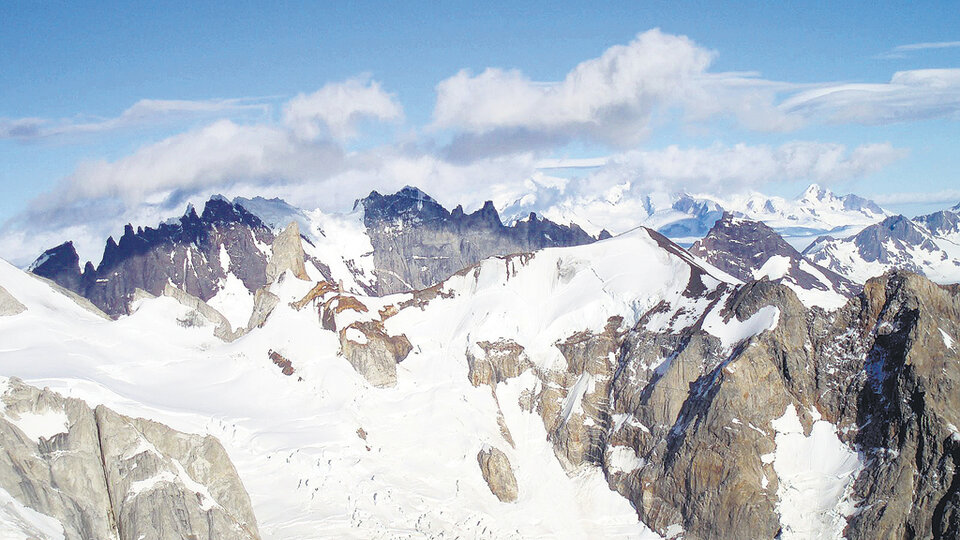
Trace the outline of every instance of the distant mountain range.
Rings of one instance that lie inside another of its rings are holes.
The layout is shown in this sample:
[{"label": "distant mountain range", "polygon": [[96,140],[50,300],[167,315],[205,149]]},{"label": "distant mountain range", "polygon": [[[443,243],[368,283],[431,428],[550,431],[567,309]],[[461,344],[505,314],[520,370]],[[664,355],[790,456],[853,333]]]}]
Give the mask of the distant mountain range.
[{"label": "distant mountain range", "polygon": [[532,211],[560,223],[577,223],[590,233],[605,228],[612,232],[621,232],[640,225],[652,228],[685,246],[704,236],[725,211],[735,216],[765,223],[801,251],[820,235],[841,236],[852,234],[867,226],[881,221],[891,214],[875,203],[853,194],[838,196],[828,189],[813,184],[793,200],[753,193],[726,198],[682,192],[674,193],[650,193],[628,184],[619,185],[603,193],[569,194],[561,187],[534,184],[531,193],[500,209],[507,221],[518,219]]},{"label": "distant mountain range", "polygon": [[[335,214],[299,209],[277,199],[210,198],[199,215],[191,205],[182,217],[162,223],[156,228],[127,226],[118,241],[108,237],[100,264],[86,263],[82,266],[71,242],[46,250],[28,269],[86,298],[112,316],[125,314],[138,288],[157,296],[169,282],[220,309],[235,327],[244,326],[256,291],[267,283],[262,276],[270,261],[270,245],[290,223],[296,223],[306,260],[306,272],[356,293],[380,295],[424,289],[487,257],[584,244],[612,236],[608,229],[598,227],[597,220],[610,217],[615,232],[635,221],[677,242],[740,280],[765,275],[807,290],[848,296],[867,280],[895,267],[917,272],[943,284],[960,280],[960,206],[914,219],[891,215],[873,202],[854,195],[839,196],[814,184],[793,200],[756,194],[727,200],[688,194],[634,196],[628,185],[605,194],[607,199],[578,197],[548,198],[523,199],[499,212],[490,201],[469,215],[459,206],[449,211],[418,188],[408,187],[388,196],[375,192],[357,201],[351,213]],[[518,209],[547,208],[517,216]],[[811,234],[819,235],[806,246]]]}]

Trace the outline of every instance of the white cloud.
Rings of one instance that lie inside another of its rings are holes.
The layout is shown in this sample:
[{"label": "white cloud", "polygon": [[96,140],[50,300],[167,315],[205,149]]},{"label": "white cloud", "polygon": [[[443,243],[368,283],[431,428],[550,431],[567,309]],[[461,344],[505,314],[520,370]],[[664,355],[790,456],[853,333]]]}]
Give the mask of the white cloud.
[{"label": "white cloud", "polygon": [[960,48],[960,41],[943,41],[939,42],[926,42],[902,45],[896,47],[892,50],[899,52],[934,49],[953,48]]},{"label": "white cloud", "polygon": [[15,139],[26,140],[71,135],[99,133],[140,126],[153,125],[198,118],[206,118],[251,113],[266,115],[271,108],[264,98],[237,98],[231,99],[196,100],[168,100],[146,99],[140,100],[117,116],[110,118],[79,118],[58,120],[39,118],[0,119],[0,139]]},{"label": "white cloud", "polygon": [[706,72],[716,53],[699,46],[687,37],[668,34],[655,29],[640,34],[629,44],[610,47],[599,57],[585,61],[574,67],[561,82],[534,82],[520,71],[489,68],[476,75],[464,70],[438,84],[433,127],[457,130],[478,136],[502,137],[504,133],[544,138],[586,138],[619,146],[635,145],[648,134],[652,117],[660,108],[683,107],[691,120],[701,120],[720,115],[731,115],[753,129],[788,129],[797,125],[797,121],[782,114],[773,104],[776,93],[797,86],[757,79],[754,74]]},{"label": "white cloud", "polygon": [[874,57],[880,59],[900,59],[907,58],[909,53],[918,51],[944,49],[949,48],[955,48],[960,47],[960,41],[943,41],[939,42],[925,42],[901,45],[897,46],[890,50]]},{"label": "white cloud", "polygon": [[908,192],[892,193],[872,195],[870,198],[879,204],[883,205],[912,204],[926,204],[945,203],[954,204],[960,201],[960,189],[947,189],[933,192]]},{"label": "white cloud", "polygon": [[343,163],[343,154],[337,145],[323,141],[303,141],[285,129],[264,125],[240,125],[228,120],[220,120],[208,126],[180,134],[141,148],[133,154],[114,162],[99,161],[83,163],[54,190],[37,201],[37,205],[42,208],[107,197],[119,198],[133,206],[154,193],[179,189],[197,189],[208,186],[248,181],[302,181],[331,174]]},{"label": "white cloud", "polygon": [[592,189],[601,190],[627,181],[646,190],[661,191],[699,191],[717,194],[728,194],[756,188],[772,182],[791,181],[812,181],[826,184],[857,178],[882,169],[905,156],[906,152],[887,143],[861,145],[851,150],[844,145],[809,141],[796,141],[777,146],[736,144],[732,146],[717,144],[702,148],[683,148],[672,146],[659,150],[627,152],[611,158],[606,166],[591,176]]},{"label": "white cloud", "polygon": [[[466,160],[513,151],[540,151],[557,147],[571,140],[584,140],[622,147],[636,146],[661,122],[672,120],[673,110],[687,123],[709,128],[708,122],[727,119],[746,129],[756,131],[790,131],[816,122],[873,124],[960,116],[960,69],[933,69],[896,72],[888,83],[786,83],[763,79],[757,73],[713,72],[708,70],[716,54],[685,37],[665,33],[655,29],[640,34],[629,44],[610,47],[601,56],[579,63],[559,82],[535,82],[520,71],[488,68],[477,75],[465,70],[438,83],[432,128],[452,130],[455,134],[446,154],[452,159]],[[958,42],[906,44],[892,51],[898,55],[907,51],[958,46]]]},{"label": "white cloud", "polygon": [[356,136],[356,124],[364,119],[374,119],[384,121],[395,121],[403,119],[403,108],[394,96],[384,91],[378,82],[372,81],[367,77],[360,77],[341,82],[328,84],[312,94],[300,94],[289,101],[284,108],[284,121],[298,137],[305,139],[315,139],[325,134],[336,139],[346,139]]},{"label": "white cloud", "polygon": [[847,84],[831,85],[801,92],[785,100],[780,107],[787,113],[838,123],[878,124],[936,118],[960,119],[960,69],[927,69],[895,72],[889,83],[869,84]]}]

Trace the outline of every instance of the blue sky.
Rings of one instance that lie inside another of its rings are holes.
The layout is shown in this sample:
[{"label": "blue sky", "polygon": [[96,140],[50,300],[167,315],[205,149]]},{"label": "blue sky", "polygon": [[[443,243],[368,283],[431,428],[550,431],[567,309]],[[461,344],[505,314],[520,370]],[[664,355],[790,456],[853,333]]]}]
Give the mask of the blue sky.
[{"label": "blue sky", "polygon": [[[873,197],[894,210],[909,212],[956,204],[960,163],[960,12],[955,2],[738,2],[702,2],[522,3],[512,2],[294,3],[265,7],[259,3],[6,2],[0,4],[0,163],[0,220],[9,232],[50,216],[89,220],[164,201],[177,203],[195,193],[257,188],[307,204],[343,206],[370,189],[417,183],[449,202],[486,199],[487,183],[521,183],[542,159],[618,156],[626,163],[643,162],[630,174],[650,176],[651,187],[714,191],[752,189],[792,197],[811,181]],[[755,160],[716,176],[708,160],[757,153],[782,161],[797,153],[797,142],[805,155],[828,155],[772,164],[764,175],[753,171]],[[677,172],[664,162],[664,150],[697,152],[706,170]],[[590,62],[578,79],[571,71]],[[891,85],[897,71],[909,74]]]}]

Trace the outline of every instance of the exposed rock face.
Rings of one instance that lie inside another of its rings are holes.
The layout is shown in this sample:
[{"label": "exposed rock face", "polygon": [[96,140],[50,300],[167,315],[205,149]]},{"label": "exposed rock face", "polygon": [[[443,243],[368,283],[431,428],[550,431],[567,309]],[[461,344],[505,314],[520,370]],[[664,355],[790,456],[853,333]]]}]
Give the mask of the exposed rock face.
[{"label": "exposed rock face", "polygon": [[309,280],[304,264],[305,256],[301,240],[299,226],[296,221],[292,221],[273,241],[271,257],[266,268],[267,283],[273,283],[285,271],[289,270],[297,279]]},{"label": "exposed rock face", "polygon": [[27,308],[5,289],[0,285],[0,316],[9,316],[16,315],[25,311]]},{"label": "exposed rock face", "polygon": [[0,441],[4,450],[0,457],[0,489],[28,510],[20,510],[22,533],[28,536],[39,532],[30,525],[40,518],[67,539],[211,538],[248,539],[260,538],[249,499],[230,461],[215,438],[182,434],[155,422],[121,416],[101,406],[93,411],[82,401],[62,397],[47,390],[39,390],[9,378],[0,399],[4,407],[0,420]]},{"label": "exposed rock face", "polygon": [[[0,421],[0,445],[4,450],[0,455],[0,487],[28,508],[57,520],[65,538],[72,540],[91,538],[118,538],[115,516],[104,475],[97,423],[92,410],[81,401],[63,398],[55,393],[38,390],[10,378],[0,398],[4,409]],[[29,430],[41,418],[49,419],[50,429]]]},{"label": "exposed rock face", "polygon": [[802,289],[821,291],[833,291],[848,297],[858,293],[862,287],[828,269],[808,261],[771,228],[760,222],[738,218],[729,213],[724,213],[705,237],[693,244],[689,251],[730,275],[746,282],[763,277],[792,284]]},{"label": "exposed rock face", "polygon": [[[180,304],[193,310],[198,316],[202,317],[215,325],[214,334],[217,337],[225,341],[233,341],[245,333],[245,328],[232,329],[230,324],[226,317],[218,311],[202,300],[186,292],[179,289],[168,283],[163,290],[163,295],[177,300]],[[190,326],[198,324],[202,325],[197,318],[192,318],[189,323],[184,323]]]},{"label": "exposed rock face", "polygon": [[643,321],[629,333],[619,351],[602,445],[603,465],[611,485],[632,500],[643,522],[664,534],[679,525],[687,538],[775,537],[781,531],[795,538],[797,525],[784,518],[776,463],[764,458],[775,455],[778,443],[773,422],[793,406],[808,437],[819,416],[837,425],[839,441],[860,451],[865,459],[856,478],[837,479],[847,485],[847,500],[859,509],[848,516],[835,514],[815,526],[821,531],[846,529],[847,538],[949,537],[957,533],[959,435],[955,435],[960,395],[960,362],[951,337],[960,331],[960,298],[914,274],[898,273],[870,281],[863,293],[829,317],[818,309],[806,310],[789,289],[769,282],[753,282],[738,289],[724,304],[731,316],[743,321],[766,304],[780,309],[778,326],[730,350],[695,325],[675,335],[643,331]]},{"label": "exposed rock face", "polygon": [[860,510],[850,521],[851,538],[913,537],[918,538],[956,538],[960,533],[960,438],[956,427],[960,421],[960,352],[955,338],[960,332],[960,297],[914,274],[896,273],[868,282],[863,296],[851,305],[839,323],[859,330],[859,336],[845,339],[845,349],[856,351],[837,377],[826,384],[825,411],[835,418],[848,437],[867,453],[871,461],[854,485],[856,494],[865,498]]},{"label": "exposed rock face", "polygon": [[[911,537],[953,538],[960,532],[960,366],[960,299],[957,288],[939,287],[917,275],[900,272],[869,281],[864,291],[833,313],[803,306],[791,288],[764,279],[700,296],[695,286],[688,287],[689,298],[710,303],[705,313],[718,312],[727,321],[746,321],[772,305],[779,315],[775,327],[738,343],[726,343],[704,329],[706,314],[688,326],[667,331],[645,329],[661,308],[655,307],[626,333],[613,318],[602,333],[580,332],[556,344],[568,363],[564,370],[547,370],[531,365],[520,345],[507,341],[478,343],[467,351],[468,377],[473,385],[495,385],[531,369],[539,383],[519,396],[522,408],[540,415],[559,461],[569,472],[590,464],[602,467],[612,488],[630,499],[644,523],[666,536],[696,539],[747,538],[892,538]],[[818,454],[818,460],[846,459],[836,471],[803,473],[814,479],[791,477],[787,439],[783,425],[791,411],[796,411],[797,439],[832,448],[836,455]],[[799,499],[790,496],[812,488],[827,502],[807,494]],[[803,488],[809,480],[819,487]]]},{"label": "exposed rock face", "polygon": [[268,356],[271,361],[280,368],[283,374],[289,376],[293,375],[294,369],[291,361],[276,351],[270,350],[268,352]]},{"label": "exposed rock face", "polygon": [[490,447],[481,450],[477,456],[479,466],[483,477],[491,491],[495,495],[503,502],[516,502],[518,495],[518,489],[516,479],[508,458],[502,451],[496,448]]},{"label": "exposed rock face", "polygon": [[38,275],[49,279],[68,289],[76,292],[82,290],[79,257],[72,242],[68,241],[60,245],[47,250],[31,264],[28,270]]},{"label": "exposed rock face", "polygon": [[145,420],[124,417],[100,405],[95,412],[99,431],[107,482],[121,538],[190,538],[254,539],[259,537],[249,499],[226,453],[215,438],[179,433],[161,424]]},{"label": "exposed rock face", "polygon": [[489,200],[480,210],[466,215],[459,206],[450,212],[417,188],[407,187],[395,194],[385,196],[375,192],[358,202],[364,207],[364,223],[374,249],[374,263],[377,271],[378,291],[381,295],[427,288],[490,256],[533,251],[547,247],[580,245],[596,241],[576,225],[562,226],[533,215],[509,228],[503,225],[496,210]]},{"label": "exposed rock face", "polygon": [[111,237],[107,241],[102,260],[96,268],[88,262],[81,273],[76,251],[70,242],[47,251],[30,267],[34,274],[46,277],[92,301],[98,307],[113,317],[129,313],[129,303],[137,287],[159,297],[168,282],[206,302],[222,288],[227,272],[237,276],[251,293],[266,284],[268,256],[264,247],[274,242],[273,232],[255,216],[237,204],[215,197],[208,201],[199,217],[191,206],[179,222],[162,224],[157,228],[134,229],[128,224],[118,243]]},{"label": "exposed rock face", "polygon": [[248,331],[261,326],[265,323],[270,314],[280,302],[280,298],[271,292],[265,287],[257,290],[254,297],[254,307],[247,325]]},{"label": "exposed rock face", "polygon": [[960,204],[949,210],[943,210],[927,215],[916,217],[913,221],[923,226],[931,233],[936,236],[943,237],[955,237],[960,235]]},{"label": "exposed rock face", "polygon": [[405,335],[393,336],[388,335],[380,321],[366,321],[354,323],[340,331],[341,352],[351,365],[373,385],[379,387],[389,387],[396,385],[396,365],[404,360],[413,348]]},{"label": "exposed rock face", "polygon": [[488,385],[495,388],[498,383],[517,376],[525,370],[534,367],[526,356],[523,347],[511,340],[501,340],[496,342],[489,342],[485,341],[477,343],[478,351],[466,350],[466,357],[468,364],[468,378],[473,386]]}]

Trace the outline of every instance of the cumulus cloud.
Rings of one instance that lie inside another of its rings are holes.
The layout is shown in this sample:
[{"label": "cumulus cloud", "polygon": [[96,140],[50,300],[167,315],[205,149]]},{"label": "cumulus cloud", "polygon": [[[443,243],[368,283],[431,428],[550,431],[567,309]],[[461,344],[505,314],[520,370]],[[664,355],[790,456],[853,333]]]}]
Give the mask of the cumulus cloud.
[{"label": "cumulus cloud", "polygon": [[[755,131],[790,131],[817,122],[869,124],[960,117],[960,69],[933,69],[896,72],[888,83],[789,83],[768,80],[753,72],[711,72],[709,68],[716,54],[685,37],[654,30],[639,34],[631,43],[610,47],[599,56],[576,65],[561,81],[535,82],[520,71],[489,68],[477,74],[464,70],[438,83],[432,128],[451,130],[456,134],[446,151],[452,159],[472,159],[504,152],[550,149],[571,140],[584,140],[625,148],[638,145],[663,119],[671,119],[674,110],[686,123],[704,126],[714,120],[732,120],[736,126]],[[958,42],[917,43],[898,47],[894,52],[953,47]]]},{"label": "cumulus cloud", "polygon": [[285,129],[266,125],[241,125],[229,120],[220,120],[208,126],[183,133],[143,147],[131,155],[113,162],[99,161],[81,163],[74,173],[62,180],[58,187],[35,202],[35,206],[42,208],[107,197],[119,198],[132,206],[154,193],[179,189],[195,189],[206,186],[245,181],[295,181],[324,176],[333,172],[343,163],[343,153],[338,146],[326,141],[304,141]]},{"label": "cumulus cloud", "polygon": [[[755,73],[716,73],[708,71],[715,54],[684,37],[652,30],[576,66],[559,82],[537,83],[519,71],[490,68],[476,75],[463,71],[439,83],[431,130],[414,134],[413,139],[350,152],[343,145],[360,131],[363,121],[402,122],[404,111],[396,97],[367,76],[326,85],[314,93],[297,95],[282,106],[282,115],[245,123],[236,118],[220,120],[147,145],[119,160],[85,162],[0,231],[0,251],[9,258],[16,243],[33,256],[56,238],[102,238],[127,221],[149,226],[209,194],[279,196],[304,207],[342,210],[371,190],[393,191],[407,184],[417,185],[448,205],[478,206],[487,198],[503,205],[523,196],[539,167],[589,167],[580,188],[600,192],[629,181],[635,189],[725,192],[757,188],[768,182],[803,180],[830,183],[867,175],[903,157],[906,151],[884,143],[856,147],[808,141],[773,146],[747,144],[644,150],[636,146],[660,122],[682,119],[690,123],[730,118],[750,130],[788,130],[815,120],[863,122],[899,111],[898,117],[957,114],[958,69],[899,72],[888,84],[804,86],[765,80]],[[257,110],[258,102],[228,100],[221,102],[141,101],[116,118],[92,122],[57,122],[27,118],[0,123],[0,135],[21,138],[110,129],[171,115],[218,114],[230,110]],[[615,153],[607,159],[584,162],[544,161],[570,141],[608,144]],[[44,234],[17,235],[17,231],[42,229]]]},{"label": "cumulus cloud", "polygon": [[284,108],[284,121],[298,137],[305,139],[315,139],[323,135],[327,135],[336,139],[347,139],[356,136],[356,124],[365,119],[373,119],[383,121],[397,121],[403,119],[403,108],[394,96],[384,91],[379,83],[366,77],[360,77],[341,82],[328,84],[312,94],[300,94],[289,101]]},{"label": "cumulus cloud", "polygon": [[476,75],[464,70],[438,84],[433,127],[461,131],[474,136],[468,142],[476,145],[478,136],[499,139],[505,135],[524,135],[532,140],[586,138],[618,146],[635,145],[648,134],[651,118],[659,108],[684,107],[692,119],[703,119],[718,115],[731,115],[755,129],[783,129],[794,127],[795,122],[781,113],[773,104],[776,92],[796,86],[759,79],[748,73],[711,73],[707,70],[715,56],[714,52],[699,46],[687,37],[668,34],[655,29],[640,34],[628,44],[610,47],[600,56],[578,64],[560,82],[535,82],[519,71],[489,68]]},{"label": "cumulus cloud", "polygon": [[134,127],[160,124],[199,118],[206,118],[247,113],[258,113],[265,116],[271,109],[265,98],[235,98],[231,99],[197,100],[168,100],[146,99],[140,100],[117,116],[110,118],[86,118],[62,119],[30,118],[8,119],[0,118],[0,139],[10,139],[27,140],[61,136],[100,133]]},{"label": "cumulus cloud", "polygon": [[801,92],[786,99],[779,107],[786,112],[836,123],[878,124],[939,118],[960,119],[960,69],[926,69],[895,72],[889,83],[871,84],[843,84],[826,86]]}]

